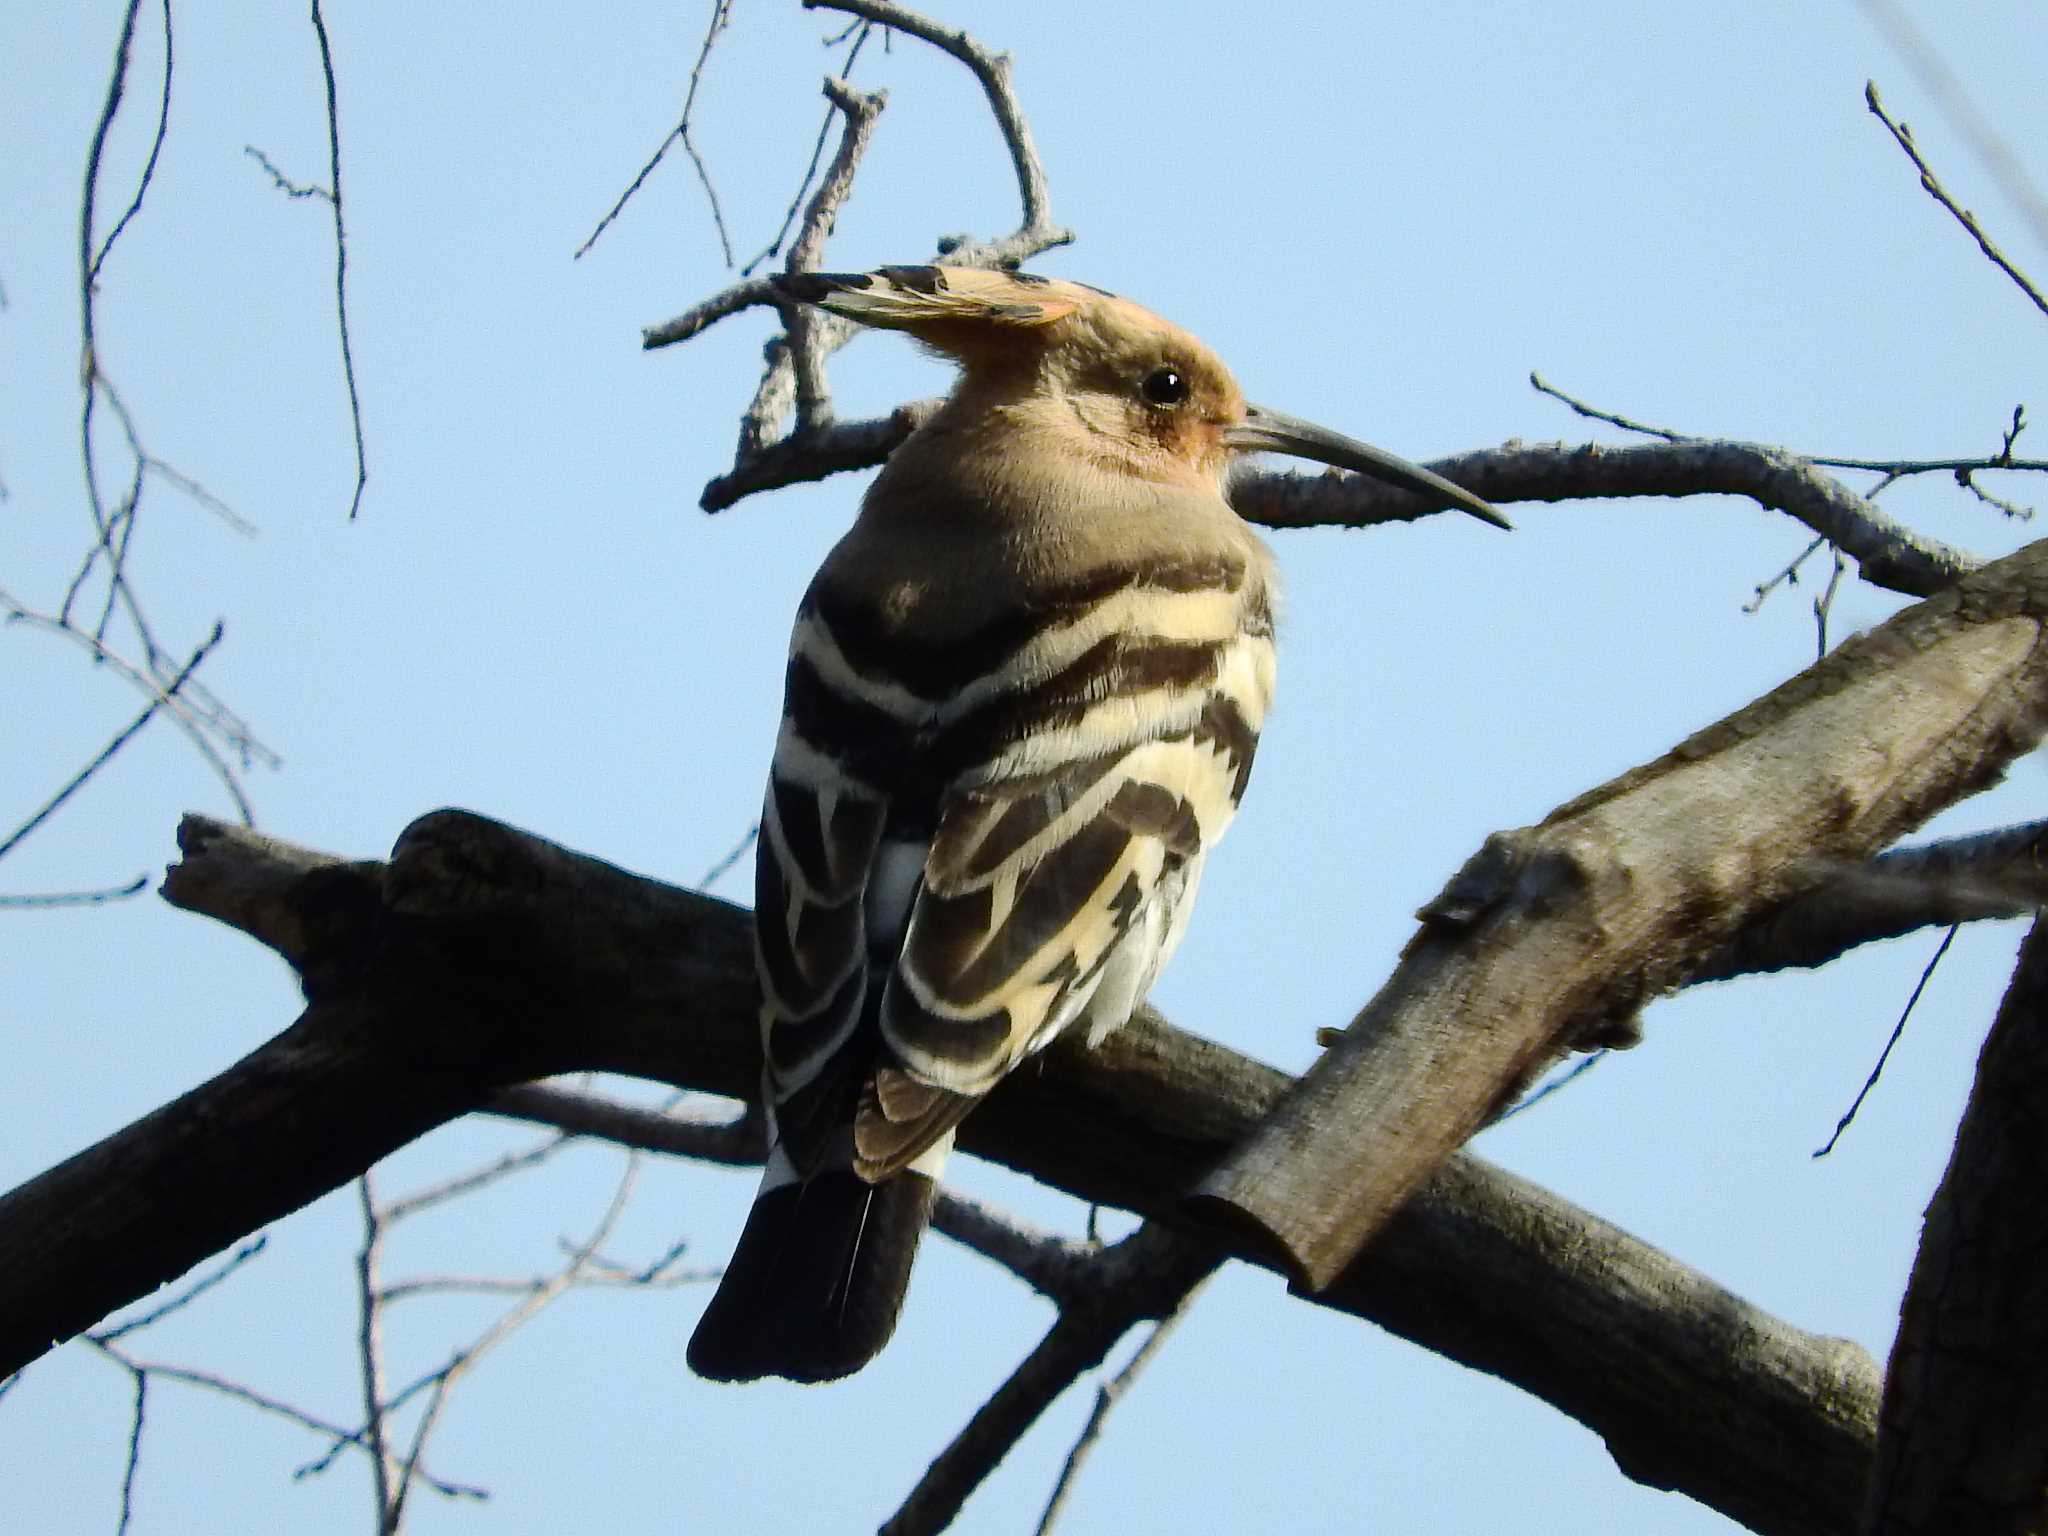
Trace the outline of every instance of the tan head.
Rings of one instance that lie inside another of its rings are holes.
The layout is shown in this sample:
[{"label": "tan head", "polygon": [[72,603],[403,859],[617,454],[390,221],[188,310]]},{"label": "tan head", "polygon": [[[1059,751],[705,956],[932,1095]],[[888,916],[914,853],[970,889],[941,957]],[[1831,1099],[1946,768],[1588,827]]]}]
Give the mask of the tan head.
[{"label": "tan head", "polygon": [[1500,527],[1510,526],[1490,505],[1429,471],[1328,430],[1247,403],[1225,364],[1196,337],[1133,302],[1085,285],[1023,273],[935,267],[887,267],[870,274],[797,273],[774,280],[780,293],[868,325],[900,330],[961,365],[954,406],[999,414],[1021,428],[1053,432],[1107,469],[1147,479],[1217,486],[1235,458],[1253,450],[1282,452],[1358,471],[1455,506]]}]

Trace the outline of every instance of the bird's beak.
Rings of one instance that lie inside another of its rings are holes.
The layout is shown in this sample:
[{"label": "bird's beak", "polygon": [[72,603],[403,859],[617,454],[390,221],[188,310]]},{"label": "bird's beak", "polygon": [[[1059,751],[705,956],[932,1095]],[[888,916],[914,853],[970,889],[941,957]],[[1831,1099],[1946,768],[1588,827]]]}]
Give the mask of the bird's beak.
[{"label": "bird's beak", "polygon": [[1502,529],[1512,529],[1512,523],[1491,505],[1436,473],[1331,430],[1260,406],[1247,406],[1244,422],[1225,430],[1225,444],[1240,451],[1274,451],[1352,470],[1421,495],[1447,501],[1454,507]]}]

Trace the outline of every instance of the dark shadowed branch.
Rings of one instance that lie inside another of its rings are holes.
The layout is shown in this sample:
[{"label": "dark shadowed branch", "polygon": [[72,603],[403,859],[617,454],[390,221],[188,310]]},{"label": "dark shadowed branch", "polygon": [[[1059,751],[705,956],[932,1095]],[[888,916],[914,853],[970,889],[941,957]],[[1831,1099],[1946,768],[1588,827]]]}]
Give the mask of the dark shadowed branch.
[{"label": "dark shadowed branch", "polygon": [[2040,1193],[2048,1173],[2048,929],[2038,919],[2021,950],[2014,977],[1984,1046],[1950,1165],[1929,1208],[1887,1377],[1867,1529],[1876,1536],[1916,1536],[1932,1532],[2024,1533],[2042,1530],[2048,1511],[2048,1335],[2039,1301],[2048,1283],[2048,1252],[2040,1241]]},{"label": "dark shadowed branch", "polygon": [[[640,878],[467,815],[437,812],[406,832],[388,864],[342,861],[199,819],[188,821],[166,894],[260,937],[300,970],[309,1005],[292,1029],[209,1083],[0,1200],[0,1362],[10,1369],[247,1233],[351,1179],[387,1152],[462,1112],[500,1107],[503,1087],[566,1072],[604,1069],[743,1098],[757,1073],[754,980],[744,911]],[[1630,1476],[1690,1493],[1759,1530],[1802,1534],[1851,1530],[1872,1442],[1878,1375],[1861,1349],[1794,1330],[1585,1211],[1463,1154],[1430,1179],[1369,1251],[1314,1301],[1370,1318],[1426,1347],[1537,1393],[1600,1433]],[[1288,1085],[1284,1075],[1145,1016],[1095,1050],[1054,1047],[1042,1072],[1014,1076],[964,1128],[962,1145],[1077,1195],[1172,1223],[1183,1191],[1255,1126]]]}]

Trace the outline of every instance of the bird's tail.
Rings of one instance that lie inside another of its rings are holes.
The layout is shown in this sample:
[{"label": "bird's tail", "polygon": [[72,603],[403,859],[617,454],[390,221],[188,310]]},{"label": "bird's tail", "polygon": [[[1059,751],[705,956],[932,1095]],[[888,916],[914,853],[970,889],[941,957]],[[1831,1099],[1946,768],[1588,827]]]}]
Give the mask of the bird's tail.
[{"label": "bird's tail", "polygon": [[805,1180],[794,1180],[774,1156],[724,1275],[687,1348],[687,1362],[698,1375],[718,1381],[749,1381],[775,1375],[799,1382],[823,1382],[853,1374],[880,1352],[894,1331],[918,1245],[931,1216],[937,1187],[932,1175],[909,1169],[871,1185],[847,1168],[828,1168]]}]

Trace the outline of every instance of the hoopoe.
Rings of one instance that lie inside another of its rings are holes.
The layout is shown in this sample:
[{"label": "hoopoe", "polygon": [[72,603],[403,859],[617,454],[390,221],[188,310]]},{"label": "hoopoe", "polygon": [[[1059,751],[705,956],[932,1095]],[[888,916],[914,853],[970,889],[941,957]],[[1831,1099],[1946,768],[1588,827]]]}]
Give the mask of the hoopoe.
[{"label": "hoopoe", "polygon": [[1368,473],[1508,526],[1489,505],[1440,477],[1356,441],[1247,403],[1223,363],[1194,337],[1127,300],[1073,283],[1018,273],[913,266],[860,275],[795,274],[776,280],[783,297],[911,336],[960,366],[952,395],[890,458],[799,605],[757,850],[756,937],[771,1153],[736,1252],[688,1347],[691,1367],[710,1379],[826,1381],[858,1371],[890,1339],[956,1124],[1017,1064],[1071,1027],[1094,1041],[1126,1021],[1182,938],[1204,863],[1242,796],[1274,682],[1275,573],[1269,552],[1225,500],[1226,473],[1241,454],[1270,449]]}]

